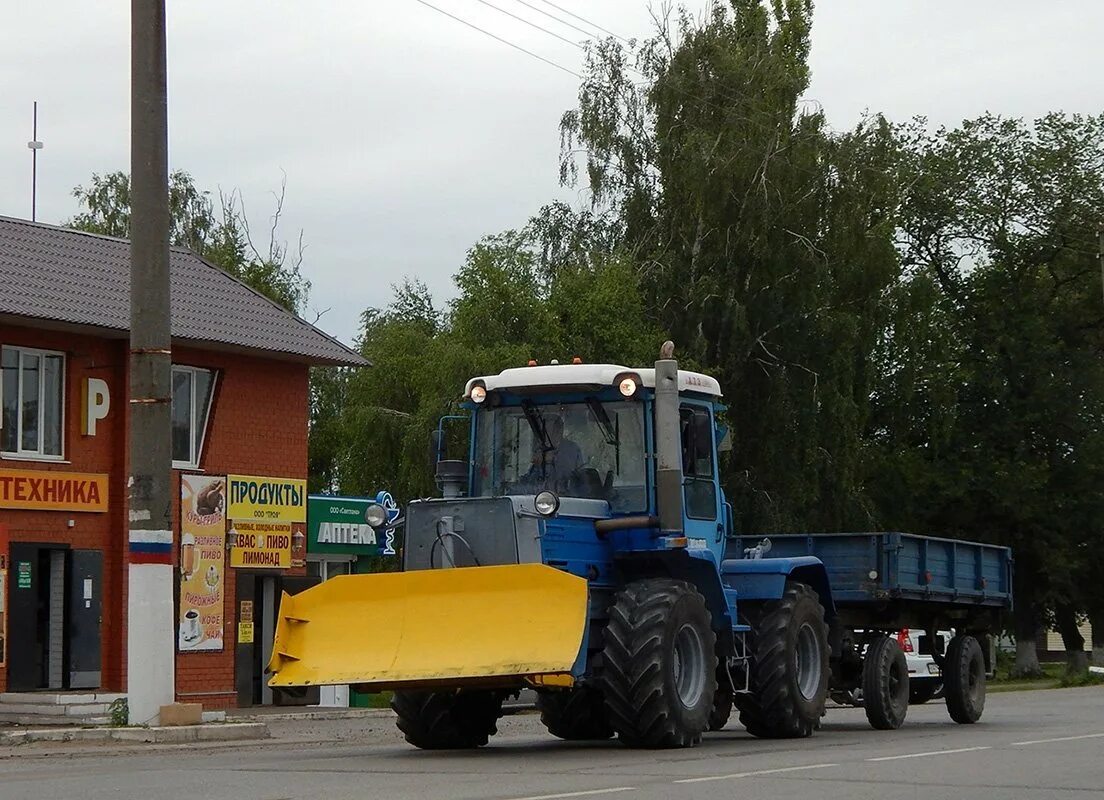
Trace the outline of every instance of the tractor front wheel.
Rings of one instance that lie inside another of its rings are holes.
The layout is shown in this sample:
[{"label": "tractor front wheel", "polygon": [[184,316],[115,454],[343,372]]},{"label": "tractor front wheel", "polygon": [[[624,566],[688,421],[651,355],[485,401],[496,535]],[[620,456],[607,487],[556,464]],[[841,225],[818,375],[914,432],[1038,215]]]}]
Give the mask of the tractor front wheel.
[{"label": "tractor front wheel", "polygon": [[497,732],[497,723],[505,696],[505,692],[486,690],[455,690],[434,692],[412,691],[395,691],[391,705],[398,718],[397,723],[407,742],[422,749],[472,749],[486,745],[490,736]]},{"label": "tractor front wheel", "polygon": [[717,683],[716,636],[711,625],[711,616],[700,593],[689,582],[667,579],[650,579],[633,582],[619,591],[610,610],[603,651],[602,686],[610,722],[620,741],[632,747],[662,748],[685,747],[696,745],[709,725]]}]

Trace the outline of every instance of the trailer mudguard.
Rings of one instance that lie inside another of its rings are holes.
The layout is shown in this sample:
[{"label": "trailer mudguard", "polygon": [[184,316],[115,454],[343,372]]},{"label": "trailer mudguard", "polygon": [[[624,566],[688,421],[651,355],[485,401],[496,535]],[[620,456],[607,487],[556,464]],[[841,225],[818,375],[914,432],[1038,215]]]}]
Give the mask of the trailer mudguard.
[{"label": "trailer mudguard", "polygon": [[826,569],[819,559],[809,556],[792,558],[726,559],[721,564],[721,578],[726,587],[736,590],[738,602],[749,601],[767,601],[780,599],[784,595],[786,581],[791,580],[807,584],[817,592],[827,620],[832,618],[836,612]]},{"label": "trailer mudguard", "polygon": [[538,563],[339,576],[295,595],[282,597],[269,672],[275,673],[269,683],[273,687],[354,684],[370,690],[470,686],[570,686],[585,666],[580,656],[587,638],[588,589],[586,580]]}]

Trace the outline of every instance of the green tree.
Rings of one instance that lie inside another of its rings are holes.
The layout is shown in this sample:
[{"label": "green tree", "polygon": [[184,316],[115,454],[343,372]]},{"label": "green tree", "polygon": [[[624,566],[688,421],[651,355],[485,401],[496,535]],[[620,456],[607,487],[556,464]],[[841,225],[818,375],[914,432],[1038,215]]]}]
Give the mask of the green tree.
[{"label": "green tree", "polygon": [[899,261],[894,245],[897,153],[892,128],[877,117],[842,135],[829,131],[822,113],[806,108],[800,98],[807,88],[811,3],[737,1],[714,5],[710,18],[700,25],[685,15],[634,53],[611,39],[592,49],[577,108],[564,115],[562,176],[568,183],[585,173],[602,230],[618,234],[613,250],[629,255],[640,276],[644,300],[660,327],[671,332],[685,362],[709,368],[722,381],[736,432],[725,484],[743,530],[837,529],[872,524],[861,481],[862,441],[875,376],[870,362],[885,323],[884,298],[898,277]]},{"label": "green tree", "polygon": [[[302,247],[301,235],[297,255],[292,258],[286,245],[277,239],[277,230],[284,199],[284,186],[277,198],[277,205],[272,217],[268,244],[263,252],[255,246],[239,193],[219,194],[219,207],[215,207],[210,191],[199,190],[190,174],[179,170],[172,173],[169,181],[170,243],[175,246],[187,247],[294,313],[304,312],[311,285],[301,275]],[[88,186],[77,186],[73,192],[83,210],[65,224],[69,227],[103,235],[125,238],[130,236],[130,183],[128,174],[120,171],[102,175],[94,174]]]}]

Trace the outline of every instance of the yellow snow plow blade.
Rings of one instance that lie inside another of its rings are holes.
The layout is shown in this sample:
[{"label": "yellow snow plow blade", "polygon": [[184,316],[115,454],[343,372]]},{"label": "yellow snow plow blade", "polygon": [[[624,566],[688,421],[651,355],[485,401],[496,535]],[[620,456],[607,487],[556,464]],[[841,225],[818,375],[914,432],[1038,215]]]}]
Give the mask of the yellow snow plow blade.
[{"label": "yellow snow plow blade", "polygon": [[587,581],[542,564],[523,564],[339,576],[293,596],[283,593],[269,668],[272,687],[338,684],[361,685],[372,690],[437,686],[454,687],[477,685],[572,685],[572,668],[580,654],[587,622]]}]

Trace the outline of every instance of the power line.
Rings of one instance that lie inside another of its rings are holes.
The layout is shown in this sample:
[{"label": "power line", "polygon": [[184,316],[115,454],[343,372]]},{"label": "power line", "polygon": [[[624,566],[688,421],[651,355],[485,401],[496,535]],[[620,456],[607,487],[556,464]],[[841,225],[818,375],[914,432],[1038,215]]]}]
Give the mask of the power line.
[{"label": "power line", "polygon": [[[511,17],[577,48],[581,49],[585,49],[582,45],[577,42],[560,35],[546,28],[531,21],[493,4],[487,0],[476,0],[476,1],[497,11]],[[589,39],[591,34],[587,34]]]},{"label": "power line", "polygon": [[594,31],[587,30],[531,4],[525,0],[515,0],[520,4],[561,24],[583,34],[589,38],[595,38]]},{"label": "power line", "polygon": [[424,0],[414,0],[419,3],[462,24],[496,40],[510,47],[582,80],[582,76],[561,64],[539,55],[478,26],[446,11]]},{"label": "power line", "polygon": [[[627,43],[629,40],[607,29],[548,0],[541,0],[546,4],[596,29]],[[530,4],[521,0],[516,0],[526,5]]]}]

